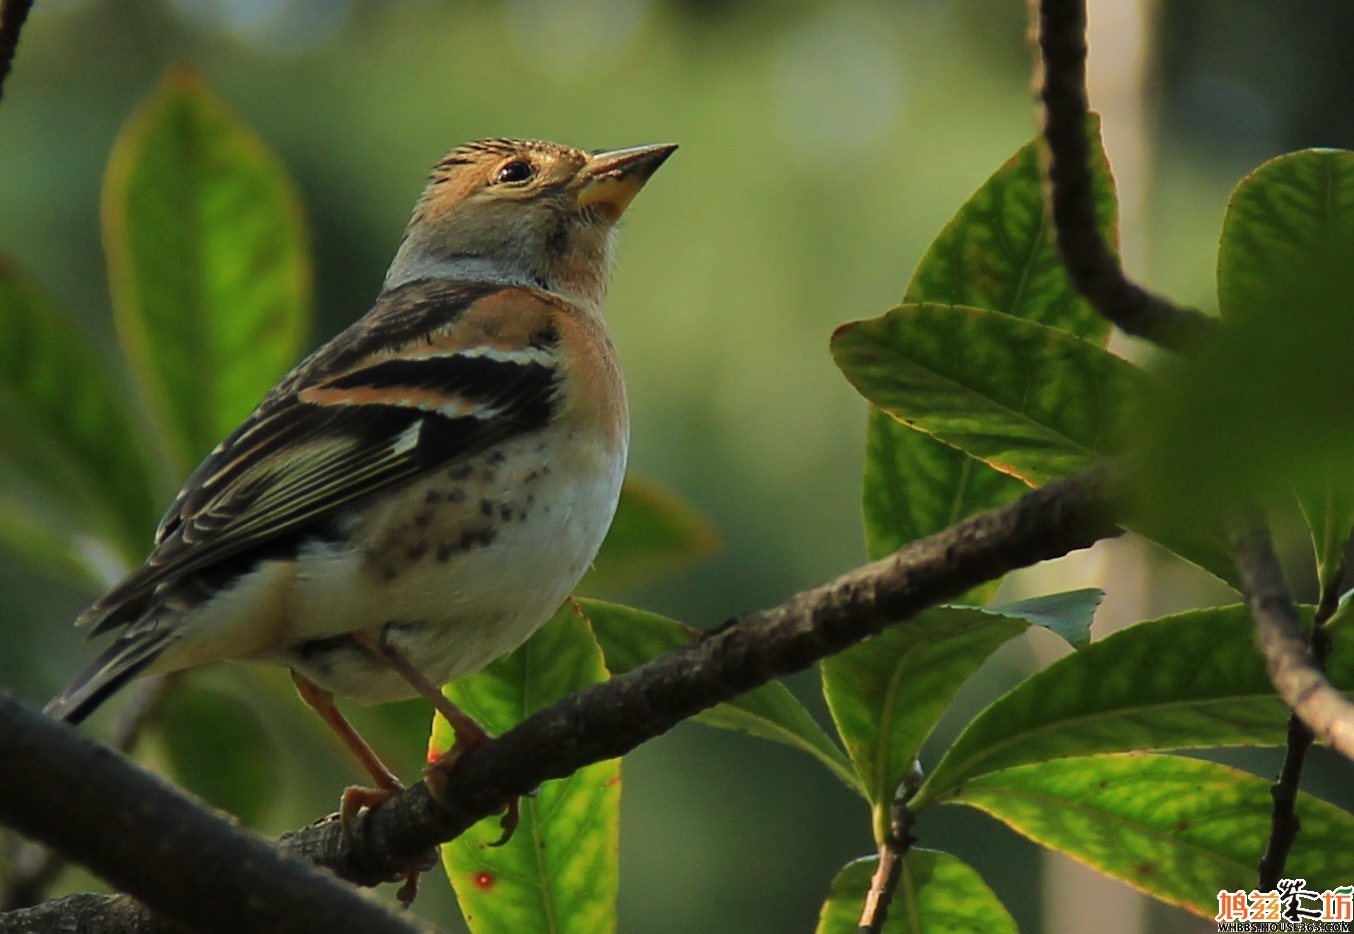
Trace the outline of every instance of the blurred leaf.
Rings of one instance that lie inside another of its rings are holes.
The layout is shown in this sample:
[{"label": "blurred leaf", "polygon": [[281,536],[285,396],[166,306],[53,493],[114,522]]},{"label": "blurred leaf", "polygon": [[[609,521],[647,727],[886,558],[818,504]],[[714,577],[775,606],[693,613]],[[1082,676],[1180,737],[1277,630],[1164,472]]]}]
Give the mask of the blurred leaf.
[{"label": "blurred leaf", "polygon": [[1082,649],[1090,644],[1090,628],[1096,611],[1104,600],[1105,592],[1097,588],[1086,588],[1035,597],[995,607],[994,612],[1022,618],[1055,632],[1076,649]]},{"label": "blurred leaf", "polygon": [[[1335,496],[1337,518],[1354,496],[1354,412],[1347,402],[1354,394],[1354,369],[1348,361],[1354,342],[1354,152],[1312,149],[1273,159],[1242,180],[1231,197],[1224,223],[1218,262],[1219,305],[1227,325],[1210,345],[1177,370],[1166,404],[1149,427],[1155,437],[1154,471],[1145,482],[1164,514],[1186,525],[1241,498],[1274,501],[1296,482],[1306,491]],[[1338,537],[1340,520],[1317,534]]]},{"label": "blurred leaf", "polygon": [[1330,587],[1339,587],[1344,568],[1343,553],[1354,526],[1354,489],[1334,476],[1329,475],[1299,483],[1296,492],[1297,499],[1310,530],[1317,561],[1319,588],[1323,592]]},{"label": "blurred leaf", "polygon": [[0,261],[0,424],[4,425],[5,443],[0,448],[0,476],[22,517],[8,510],[0,523],[0,539],[61,570],[79,568],[93,580],[100,576],[88,559],[89,547],[79,543],[80,536],[102,538],[125,566],[138,561],[144,554],[157,520],[148,463],[138,443],[142,433],[100,355],[47,296],[10,264]]},{"label": "blurred leaf", "polygon": [[167,695],[157,714],[155,723],[178,782],[207,803],[234,815],[247,825],[258,826],[278,796],[277,778],[279,767],[276,747],[258,713],[238,699],[218,691],[181,686]]},{"label": "blurred leaf", "polygon": [[[1253,889],[1257,855],[1265,851],[1272,806],[1269,781],[1224,765],[1176,756],[1120,754],[1061,759],[1000,771],[969,780],[952,800],[982,809],[1038,843],[1067,854],[1164,901],[1212,919],[1218,908],[1218,892]],[[1285,878],[1302,878],[1316,891],[1347,885],[1354,876],[1354,816],[1302,792],[1296,806],[1303,827],[1285,868]]]},{"label": "blurred leaf", "polygon": [[974,607],[942,606],[930,608],[903,625],[892,627],[856,646],[824,660],[821,665],[824,696],[869,801],[875,806],[877,843],[887,830],[888,808],[924,742],[962,684],[1003,643],[1027,629],[1033,619],[1042,626],[1045,619]]},{"label": "blurred leaf", "polygon": [[307,240],[298,196],[281,166],[259,141],[206,87],[196,72],[182,67],[171,70],[156,92],[122,131],[111,157],[104,189],[104,238],[119,332],[139,380],[163,427],[178,469],[184,473],[239,422],[298,356],[308,329],[311,277]]},{"label": "blurred leaf", "polygon": [[[614,931],[618,875],[620,759],[592,764],[564,779],[544,783],[535,797],[520,799],[521,823],[512,839],[503,847],[488,846],[502,834],[496,820],[483,821],[441,849],[443,863],[469,927],[474,934],[529,931],[598,934]],[[521,647],[489,664],[484,670],[445,686],[446,695],[492,734],[501,734],[540,708],[606,677],[603,659],[587,619],[567,603]],[[451,746],[451,729],[440,716],[435,718],[430,752],[438,754]]]},{"label": "blurred leaf", "polygon": [[[736,731],[785,744],[814,755],[849,787],[864,795],[861,785],[845,756],[802,705],[779,681],[769,683],[696,715],[693,719],[710,726]],[[690,643],[701,635],[699,631],[658,615],[628,607],[584,598],[578,602],[588,617],[605,655],[607,668],[614,675],[630,670],[668,651]]]},{"label": "blurred leaf", "polygon": [[[1045,204],[1040,142],[1037,138],[1017,151],[968,201],[933,242],[912,277],[904,302],[965,305],[1004,313],[1071,332],[1103,347],[1111,327],[1073,288],[1058,257]],[[968,516],[1007,503],[1027,491],[1024,484],[923,433],[907,427],[872,407],[868,424],[863,509],[869,557],[877,559]],[[1093,143],[1093,183],[1101,230],[1111,243],[1117,239],[1117,205],[1113,181],[1099,138],[1099,122],[1095,117],[1089,122]],[[999,583],[992,581],[959,602],[986,603]]]},{"label": "blurred leaf", "polygon": [[836,361],[856,389],[891,415],[1036,486],[1085,468],[1101,456],[1119,451],[1123,422],[1130,404],[1144,402],[1149,389],[1146,373],[1096,345],[1056,329],[978,308],[924,304],[901,306],[881,317],[842,325],[833,336],[832,349]]},{"label": "blurred leaf", "polygon": [[[1017,927],[1006,909],[976,871],[950,854],[913,847],[906,855],[895,896],[889,908],[882,934],[1017,934]],[[866,892],[878,863],[877,856],[849,862],[833,880],[829,896],[822,909],[815,934],[857,934]]]},{"label": "blurred leaf", "polygon": [[[1188,612],[1131,626],[1058,661],[1024,681],[979,714],[947,752],[913,802],[917,810],[947,799],[978,775],[1029,763],[1064,757],[1139,750],[1238,745],[1278,745],[1284,743],[1288,710],[1275,694],[1254,641],[1253,625],[1246,607],[1235,605]],[[1354,644],[1339,639],[1328,661],[1328,677],[1341,688],[1354,687]]]},{"label": "blurred leaf", "polygon": [[580,584],[579,592],[590,593],[612,591],[645,583],[716,552],[722,546],[719,537],[708,523],[671,493],[653,481],[627,475],[623,486],[618,510],[593,566]]}]

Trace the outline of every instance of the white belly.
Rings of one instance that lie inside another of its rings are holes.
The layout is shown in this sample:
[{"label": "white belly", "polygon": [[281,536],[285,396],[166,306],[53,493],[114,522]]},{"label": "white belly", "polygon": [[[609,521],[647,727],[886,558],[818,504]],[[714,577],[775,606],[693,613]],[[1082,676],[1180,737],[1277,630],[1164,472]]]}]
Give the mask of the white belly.
[{"label": "white belly", "polygon": [[476,670],[525,641],[563,602],[594,558],[614,515],[625,465],[625,447],[618,452],[581,439],[532,437],[511,442],[467,463],[448,468],[369,505],[355,524],[356,547],[318,546],[303,553],[295,567],[286,650],[259,653],[259,658],[289,664],[326,689],[370,703],[410,696],[415,692],[398,675],[349,641],[335,638],[356,631],[378,632],[436,685]]}]

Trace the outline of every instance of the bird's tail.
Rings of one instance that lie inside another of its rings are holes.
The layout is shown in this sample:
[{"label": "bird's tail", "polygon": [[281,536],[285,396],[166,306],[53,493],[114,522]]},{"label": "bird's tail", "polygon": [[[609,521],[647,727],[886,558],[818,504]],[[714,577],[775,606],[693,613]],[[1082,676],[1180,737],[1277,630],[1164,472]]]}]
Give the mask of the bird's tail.
[{"label": "bird's tail", "polygon": [[156,628],[126,633],[109,646],[96,660],[44,708],[45,713],[73,724],[79,724],[104,702],[157,659],[169,644],[170,629]]}]

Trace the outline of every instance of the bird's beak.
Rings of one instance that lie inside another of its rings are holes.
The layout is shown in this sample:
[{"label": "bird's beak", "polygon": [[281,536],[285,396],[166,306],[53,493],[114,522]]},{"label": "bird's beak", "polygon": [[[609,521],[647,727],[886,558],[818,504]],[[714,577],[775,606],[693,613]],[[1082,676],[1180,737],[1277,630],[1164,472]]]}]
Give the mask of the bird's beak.
[{"label": "bird's beak", "polygon": [[633,198],[670,154],[678,148],[676,144],[659,144],[595,153],[578,173],[581,184],[578,193],[579,208],[600,207],[608,211],[614,220],[620,216]]}]

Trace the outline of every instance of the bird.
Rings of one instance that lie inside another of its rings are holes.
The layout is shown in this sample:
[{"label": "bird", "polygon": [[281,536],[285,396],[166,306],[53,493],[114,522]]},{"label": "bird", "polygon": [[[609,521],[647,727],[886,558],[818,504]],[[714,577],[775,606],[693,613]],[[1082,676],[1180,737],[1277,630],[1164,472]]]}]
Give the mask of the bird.
[{"label": "bird", "polygon": [[134,678],[227,659],[273,663],[289,668],[299,693],[348,746],[378,787],[344,793],[344,820],[403,787],[337,708],[336,694],[367,704],[423,695],[453,724],[455,743],[425,771],[432,792],[461,756],[488,739],[483,729],[441,693],[439,685],[475,671],[523,643],[565,600],[595,557],[617,508],[628,452],[629,415],[621,370],[602,312],[618,222],[633,198],[677,147],[667,144],[589,152],[542,140],[489,138],[459,145],[433,167],[371,310],[292,369],[191,474],[160,523],[149,556],[75,621],[114,641],[45,708],[50,715],[77,724]]}]

